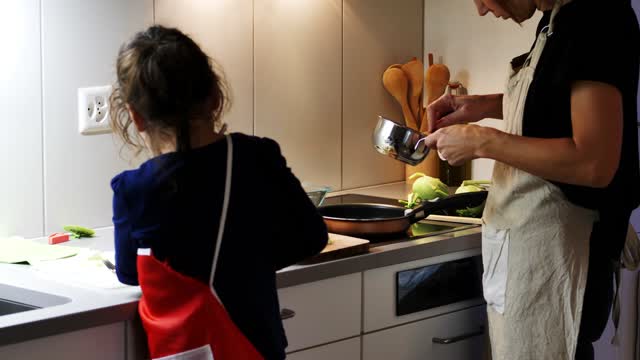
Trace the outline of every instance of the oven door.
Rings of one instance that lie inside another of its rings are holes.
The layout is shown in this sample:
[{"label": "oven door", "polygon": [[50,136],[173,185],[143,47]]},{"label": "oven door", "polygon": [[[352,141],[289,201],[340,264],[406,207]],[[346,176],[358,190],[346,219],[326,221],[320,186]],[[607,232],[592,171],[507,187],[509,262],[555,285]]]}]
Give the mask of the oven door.
[{"label": "oven door", "polygon": [[397,316],[401,316],[416,313],[443,306],[480,298],[482,297],[482,261],[480,256],[473,256],[419,267],[396,272],[396,291],[395,311]]},{"label": "oven door", "polygon": [[484,304],[481,276],[482,272],[481,253],[480,249],[473,249],[369,270],[364,272],[364,332],[366,333],[462,310]]}]

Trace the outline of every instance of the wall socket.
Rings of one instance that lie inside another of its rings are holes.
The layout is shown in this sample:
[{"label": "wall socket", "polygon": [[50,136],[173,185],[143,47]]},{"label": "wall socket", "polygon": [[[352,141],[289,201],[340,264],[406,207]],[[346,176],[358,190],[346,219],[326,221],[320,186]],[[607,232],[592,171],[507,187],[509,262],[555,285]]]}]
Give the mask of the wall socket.
[{"label": "wall socket", "polygon": [[109,97],[112,90],[112,86],[109,85],[105,86],[78,88],[78,116],[79,132],[83,135],[93,135],[110,133],[111,131],[109,120]]}]

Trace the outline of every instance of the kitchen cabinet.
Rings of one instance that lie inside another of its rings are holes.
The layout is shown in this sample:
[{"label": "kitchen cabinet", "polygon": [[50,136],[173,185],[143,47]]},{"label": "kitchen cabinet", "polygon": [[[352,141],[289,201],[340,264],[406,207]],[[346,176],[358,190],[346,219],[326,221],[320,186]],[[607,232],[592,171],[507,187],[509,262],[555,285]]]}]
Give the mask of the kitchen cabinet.
[{"label": "kitchen cabinet", "polygon": [[116,323],[108,325],[96,327],[84,330],[61,334],[15,344],[0,347],[0,359],[36,359],[59,360],[125,360],[125,323]]},{"label": "kitchen cabinet", "polygon": [[361,326],[361,273],[352,274],[286,288],[279,289],[279,299],[283,315],[283,323],[289,343],[288,352],[299,350],[359,335]]},{"label": "kitchen cabinet", "polygon": [[351,339],[311,349],[294,353],[287,356],[287,360],[326,360],[330,359],[341,360],[360,360],[361,358],[360,354],[361,342],[360,337]]},{"label": "kitchen cabinet", "polygon": [[481,359],[487,348],[486,324],[486,309],[484,305],[471,308],[404,325],[381,331],[367,334],[363,338],[363,360],[386,360],[390,359],[399,360],[462,360]]}]

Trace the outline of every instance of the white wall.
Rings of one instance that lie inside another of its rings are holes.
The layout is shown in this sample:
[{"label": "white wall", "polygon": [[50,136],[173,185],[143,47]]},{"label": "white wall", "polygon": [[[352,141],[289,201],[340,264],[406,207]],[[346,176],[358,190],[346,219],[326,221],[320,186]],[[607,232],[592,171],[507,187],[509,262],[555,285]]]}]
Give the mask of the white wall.
[{"label": "white wall", "polygon": [[[176,26],[193,36],[225,69],[234,97],[234,106],[226,118],[231,130],[271,137],[278,141],[294,172],[302,180],[332,186],[336,190],[402,180],[405,172],[401,164],[375,153],[369,139],[378,114],[399,114],[399,107],[383,89],[381,78],[386,66],[422,54],[422,0],[414,0],[397,3],[387,0],[377,0],[376,6],[362,0],[303,1],[205,0],[180,1],[176,0],[26,0],[3,3],[0,17],[0,37],[4,50],[0,62],[0,176],[0,236],[15,234],[30,237],[42,236],[59,230],[66,224],[101,227],[111,226],[111,190],[108,182],[114,175],[136,164],[119,157],[120,146],[110,135],[82,136],[77,133],[77,88],[114,83],[115,58],[120,45],[134,33],[154,22]],[[392,6],[397,16],[387,17],[388,6]]]},{"label": "white wall", "polygon": [[43,230],[42,123],[41,118],[42,104],[41,100],[40,41],[40,4],[38,0],[25,0],[18,2],[4,2],[0,14],[0,41],[3,49],[0,58],[0,194],[0,234],[20,233],[29,236],[39,235]]},{"label": "white wall", "polygon": [[111,84],[114,80],[114,63],[118,48],[132,33],[152,23],[153,13],[152,0],[114,0],[108,1],[86,0],[22,0],[3,2],[0,14],[0,41],[3,45],[3,52],[0,58],[0,217],[0,236],[11,234],[34,237],[61,230],[61,226],[70,223],[94,227],[111,226],[111,192],[109,181],[115,174],[130,165],[118,157],[119,147],[110,136],[84,137],[77,133],[76,90],[80,87]]},{"label": "white wall", "polygon": [[[484,17],[478,16],[473,0],[425,0],[425,60],[428,53],[434,53],[435,61],[445,63],[450,68],[452,80],[460,81],[468,88],[469,94],[482,94],[502,92],[505,84],[509,63],[512,58],[528,51],[535,37],[535,30],[540,17],[540,13],[520,27],[513,22],[494,18],[491,14]],[[473,161],[472,173],[474,179],[490,179],[494,161],[481,159]],[[486,120],[480,124],[500,128],[502,121]]]},{"label": "white wall", "polygon": [[111,190],[108,182],[116,173],[128,167],[128,163],[119,157],[119,150],[111,136],[82,136],[77,133],[76,90],[81,87],[111,84],[115,79],[115,59],[119,46],[135,32],[153,23],[152,0],[137,1],[121,0],[102,1],[92,0],[43,0],[42,12],[43,98],[45,181],[45,229],[47,234],[59,230],[61,226],[70,223],[84,224],[90,227],[111,226]]},{"label": "white wall", "polygon": [[[393,118],[400,118],[399,106],[384,89],[381,80],[383,71],[393,63],[405,62],[423,53],[423,0],[297,0],[293,1],[271,0],[218,0],[214,1],[194,0],[155,0],[155,14],[157,23],[183,28],[200,43],[211,57],[219,60],[227,72],[235,97],[235,108],[226,119],[233,129],[273,138],[280,143],[282,151],[294,173],[302,180],[332,186],[335,191],[404,180],[404,165],[377,153],[371,143],[371,135],[380,114]],[[247,126],[233,126],[246,123],[248,118],[254,121]]]},{"label": "white wall", "polygon": [[233,106],[224,119],[228,126],[230,131],[254,134],[254,103],[253,88],[254,84],[253,33],[253,0],[218,0],[214,1],[196,0],[188,1],[178,0],[155,0],[155,22],[162,25],[177,27],[195,40],[209,56],[213,58],[224,70],[227,82],[231,85]]}]

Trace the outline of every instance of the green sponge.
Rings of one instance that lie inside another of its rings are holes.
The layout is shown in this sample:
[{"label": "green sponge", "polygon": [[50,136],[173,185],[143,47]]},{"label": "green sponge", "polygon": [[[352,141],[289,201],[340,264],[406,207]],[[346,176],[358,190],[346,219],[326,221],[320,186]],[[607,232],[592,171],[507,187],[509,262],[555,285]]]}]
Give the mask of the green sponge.
[{"label": "green sponge", "polygon": [[70,233],[71,233],[71,237],[76,239],[84,237],[92,237],[95,235],[95,231],[91,229],[79,226],[72,225],[68,225],[63,227],[64,230]]}]

